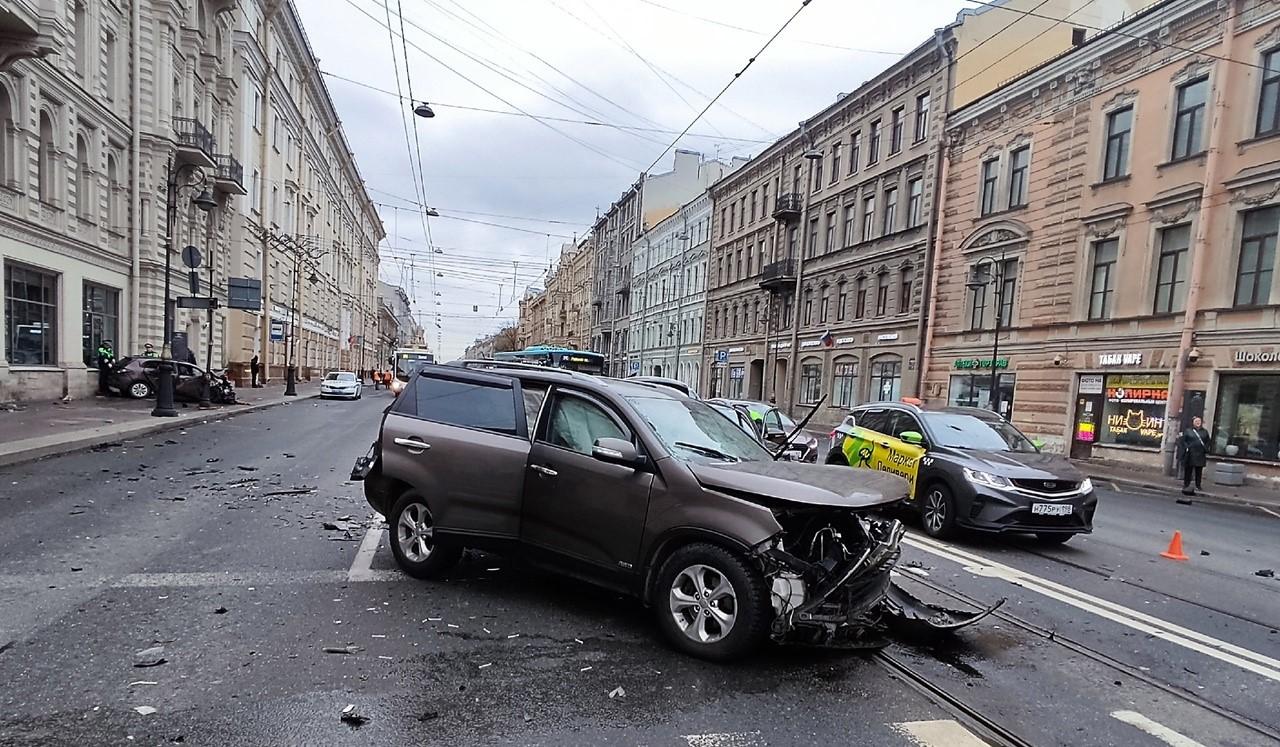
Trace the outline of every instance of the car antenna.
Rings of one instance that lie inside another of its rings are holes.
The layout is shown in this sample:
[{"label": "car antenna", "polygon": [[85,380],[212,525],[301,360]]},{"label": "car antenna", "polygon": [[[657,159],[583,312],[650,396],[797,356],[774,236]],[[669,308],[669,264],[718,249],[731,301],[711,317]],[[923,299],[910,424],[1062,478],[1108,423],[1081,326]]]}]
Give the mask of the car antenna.
[{"label": "car antenna", "polygon": [[818,402],[813,405],[811,410],[793,430],[788,435],[776,452],[772,456],[773,460],[778,460],[785,452],[796,436],[807,424],[826,400],[826,395],[823,395]]}]

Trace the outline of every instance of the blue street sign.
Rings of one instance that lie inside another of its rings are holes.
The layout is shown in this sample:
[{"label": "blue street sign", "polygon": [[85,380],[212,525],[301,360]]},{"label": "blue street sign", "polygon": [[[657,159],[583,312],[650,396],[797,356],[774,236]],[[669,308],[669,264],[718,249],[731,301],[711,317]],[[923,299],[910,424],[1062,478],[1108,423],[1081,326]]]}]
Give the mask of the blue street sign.
[{"label": "blue street sign", "polygon": [[285,325],[283,321],[276,320],[272,320],[270,327],[270,341],[283,341],[285,336]]},{"label": "blue street sign", "polygon": [[728,359],[728,350],[718,350],[716,353],[716,362],[722,364],[727,363]]}]

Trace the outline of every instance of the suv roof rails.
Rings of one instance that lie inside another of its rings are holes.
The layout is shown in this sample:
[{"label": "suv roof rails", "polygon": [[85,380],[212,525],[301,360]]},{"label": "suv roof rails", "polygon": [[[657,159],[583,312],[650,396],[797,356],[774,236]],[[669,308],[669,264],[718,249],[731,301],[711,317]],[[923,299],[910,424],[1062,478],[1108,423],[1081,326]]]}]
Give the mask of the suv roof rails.
[{"label": "suv roof rails", "polygon": [[581,375],[576,372],[566,369],[514,361],[501,361],[490,359],[459,359],[450,362],[446,365],[456,366],[465,368],[480,367],[495,369],[506,369],[535,372],[547,372],[574,377]]}]

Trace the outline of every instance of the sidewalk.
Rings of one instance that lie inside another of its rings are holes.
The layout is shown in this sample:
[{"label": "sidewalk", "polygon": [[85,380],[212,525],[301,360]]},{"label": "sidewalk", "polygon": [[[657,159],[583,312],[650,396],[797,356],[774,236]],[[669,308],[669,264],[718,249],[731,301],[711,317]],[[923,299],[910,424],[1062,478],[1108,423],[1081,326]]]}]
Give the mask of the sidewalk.
[{"label": "sidewalk", "polygon": [[[1172,499],[1183,498],[1181,479],[1164,475],[1159,470],[1136,468],[1132,466],[1088,460],[1072,460],[1073,464],[1088,475],[1094,482],[1112,483],[1121,488],[1131,488],[1168,495]],[[1240,487],[1216,485],[1211,480],[1211,468],[1205,468],[1203,489],[1190,499],[1194,501],[1260,507],[1273,511],[1280,510],[1280,490],[1255,484],[1246,484]]]},{"label": "sidewalk", "polygon": [[170,418],[154,417],[149,415],[155,404],[153,399],[136,400],[117,397],[94,397],[66,402],[35,402],[15,404],[0,404],[0,467],[77,450],[108,442],[121,440],[172,429],[185,428],[197,423],[218,420],[300,399],[316,397],[319,393],[319,378],[297,384],[297,397],[284,397],[284,384],[273,384],[257,389],[237,389],[238,404],[216,406],[202,411],[195,403],[177,403],[178,416]]}]

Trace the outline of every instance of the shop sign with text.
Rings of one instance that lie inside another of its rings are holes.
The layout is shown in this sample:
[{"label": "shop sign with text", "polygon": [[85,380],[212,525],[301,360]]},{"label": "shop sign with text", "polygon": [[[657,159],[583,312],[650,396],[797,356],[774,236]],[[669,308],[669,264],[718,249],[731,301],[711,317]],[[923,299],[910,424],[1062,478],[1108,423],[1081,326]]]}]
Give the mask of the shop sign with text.
[{"label": "shop sign with text", "polygon": [[[992,359],[967,358],[965,359],[958,359],[953,362],[953,368],[960,370],[985,369],[992,369]],[[1008,358],[1002,357],[995,360],[995,367],[1001,369],[1006,369],[1010,366]]]},{"label": "shop sign with text", "polygon": [[1143,354],[1139,352],[1128,352],[1124,353],[1103,353],[1098,355],[1098,366],[1138,366],[1142,365],[1143,359]]},{"label": "shop sign with text", "polygon": [[1112,444],[1154,448],[1160,448],[1163,437],[1169,389],[1169,378],[1167,374],[1136,374],[1132,375],[1110,375],[1105,378],[1103,425],[1100,441],[1105,444]]},{"label": "shop sign with text", "polygon": [[1267,352],[1255,350],[1237,350],[1234,356],[1234,362],[1237,364],[1253,364],[1280,363],[1280,352]]}]

